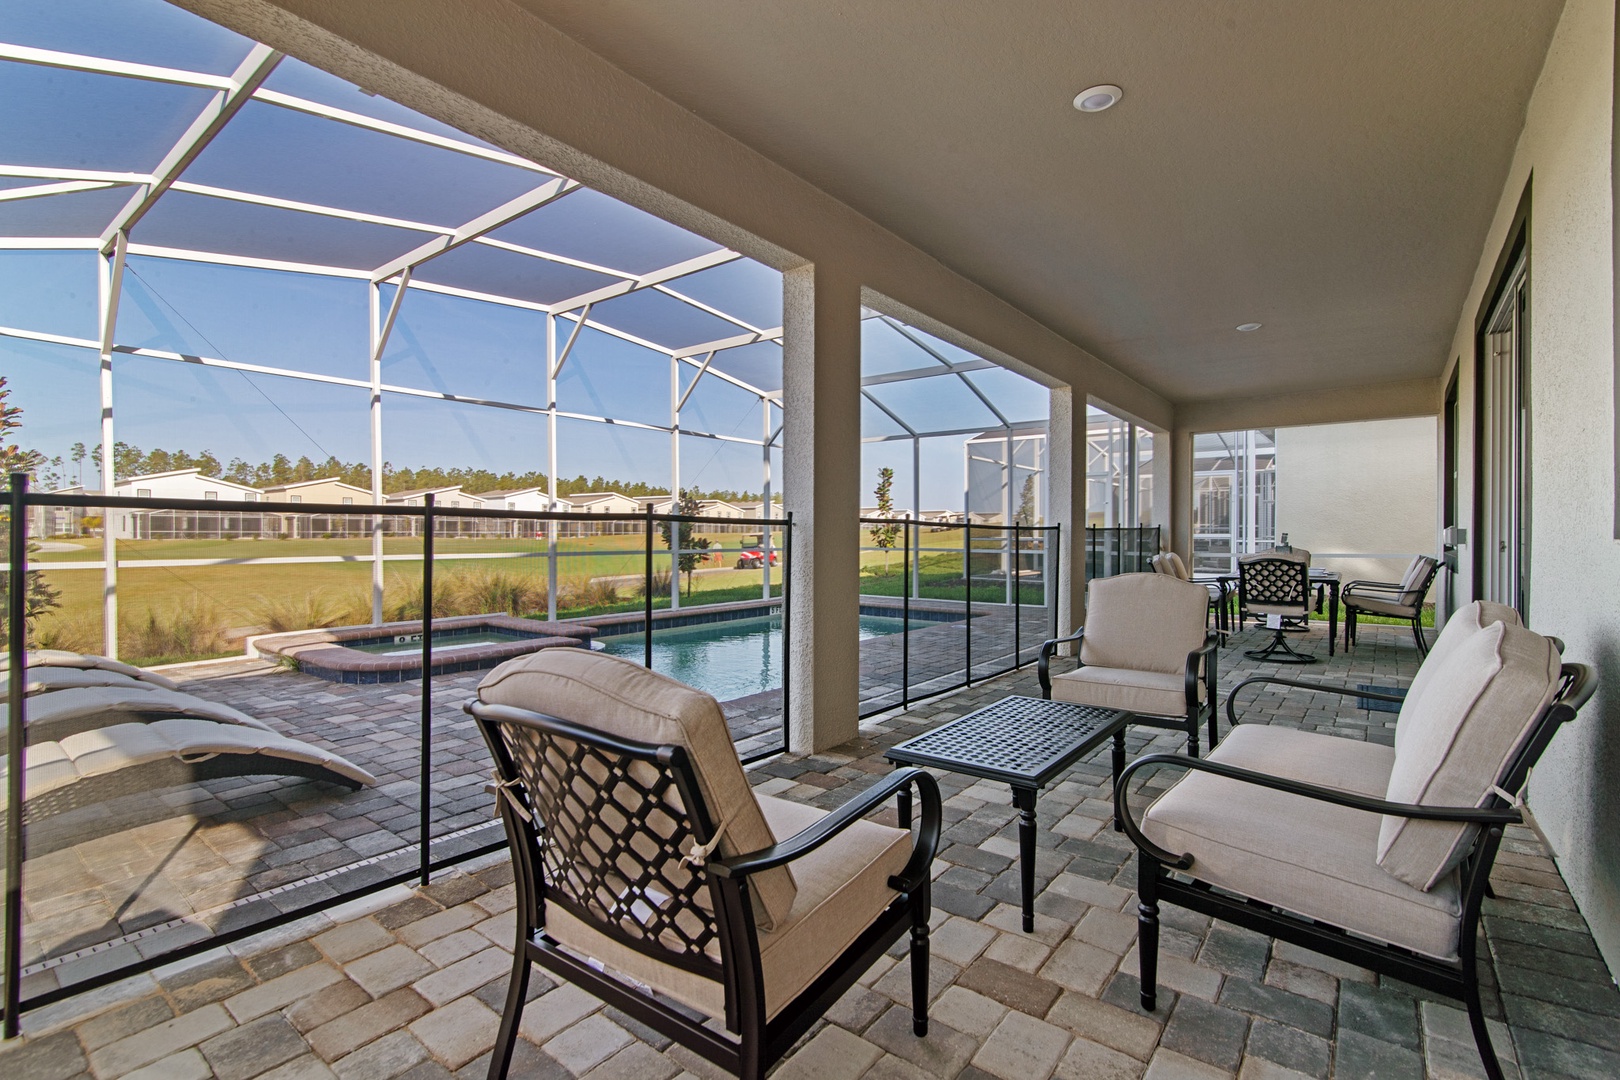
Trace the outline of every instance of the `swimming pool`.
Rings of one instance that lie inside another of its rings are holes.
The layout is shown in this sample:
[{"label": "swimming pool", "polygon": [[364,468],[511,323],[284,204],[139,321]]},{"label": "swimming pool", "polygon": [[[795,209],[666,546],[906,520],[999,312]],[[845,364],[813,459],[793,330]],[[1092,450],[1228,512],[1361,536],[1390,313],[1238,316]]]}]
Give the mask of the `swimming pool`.
[{"label": "swimming pool", "polygon": [[[720,702],[781,688],[783,679],[781,617],[764,616],[653,630],[653,670],[713,694]],[[597,638],[602,650],[640,662],[645,659],[645,640],[639,632]],[[863,640],[900,632],[905,626],[904,618],[864,615],[859,616],[859,638]],[[912,629],[939,624],[912,618]]]}]

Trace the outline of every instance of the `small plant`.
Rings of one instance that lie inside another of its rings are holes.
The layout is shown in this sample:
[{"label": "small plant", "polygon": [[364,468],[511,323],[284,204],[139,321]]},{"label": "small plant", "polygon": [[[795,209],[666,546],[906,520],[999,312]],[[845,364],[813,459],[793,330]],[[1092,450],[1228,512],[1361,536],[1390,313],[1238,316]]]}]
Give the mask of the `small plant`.
[{"label": "small plant", "polygon": [[[693,575],[704,559],[704,553],[711,545],[710,538],[697,536],[695,523],[681,522],[674,531],[676,541],[671,544],[672,523],[667,519],[658,524],[659,532],[666,547],[679,547],[678,566],[680,571],[686,575],[686,592],[689,597],[691,592]],[[696,489],[688,489],[678,493],[678,498],[672,503],[671,514],[679,516],[696,516],[702,511]]]},{"label": "small plant", "polygon": [[518,616],[546,611],[548,604],[548,587],[544,580],[531,575],[518,574],[502,570],[474,570],[458,569],[438,576],[435,586],[435,613],[441,608],[441,593],[444,606],[457,614],[479,614],[503,612]]},{"label": "small plant", "polygon": [[[877,504],[877,516],[886,519],[892,518],[894,511],[892,492],[894,469],[883,466],[878,473],[878,482],[874,490]],[[884,551],[883,575],[888,575],[889,555],[899,536],[901,529],[900,523],[891,521],[885,524],[871,528],[870,534],[874,544]]]},{"label": "small plant", "polygon": [[645,599],[650,589],[653,598],[668,597],[672,578],[670,570],[655,570],[649,580],[644,579],[636,588],[635,595],[637,599]]},{"label": "small plant", "polygon": [[39,621],[32,627],[31,644],[35,649],[52,649],[82,653],[97,654],[103,651],[103,633],[100,619],[92,615],[82,615],[71,617],[56,613]]}]

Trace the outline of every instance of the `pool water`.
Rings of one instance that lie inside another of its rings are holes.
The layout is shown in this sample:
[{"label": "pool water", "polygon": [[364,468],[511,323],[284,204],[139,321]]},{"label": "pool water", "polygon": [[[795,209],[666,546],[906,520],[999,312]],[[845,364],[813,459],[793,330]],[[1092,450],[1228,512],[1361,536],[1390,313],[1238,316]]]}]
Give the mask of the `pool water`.
[{"label": "pool water", "polygon": [[[532,635],[492,630],[480,630],[461,634],[441,632],[434,635],[433,646],[435,653],[495,644],[502,644],[529,639],[537,635]],[[346,647],[372,655],[396,655],[419,654],[421,650],[421,634],[403,634],[396,635],[390,640],[365,643],[343,643]]]},{"label": "pool water", "polygon": [[[783,681],[781,618],[766,616],[690,626],[653,630],[653,670],[704,690],[723,701],[781,688]],[[638,633],[597,638],[604,651],[640,662],[645,658],[645,639]],[[906,623],[903,618],[860,615],[858,636],[863,640],[900,632]],[[913,619],[913,629],[936,624]]]}]

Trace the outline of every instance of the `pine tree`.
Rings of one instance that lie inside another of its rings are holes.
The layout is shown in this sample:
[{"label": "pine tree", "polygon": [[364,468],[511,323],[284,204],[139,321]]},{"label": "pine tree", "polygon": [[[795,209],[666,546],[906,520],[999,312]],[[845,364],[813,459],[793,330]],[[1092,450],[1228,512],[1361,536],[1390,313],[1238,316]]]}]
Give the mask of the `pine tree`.
[{"label": "pine tree", "polygon": [[[883,467],[878,470],[878,482],[874,491],[877,503],[877,516],[881,518],[892,519],[894,511],[892,495],[894,472],[893,468]],[[884,551],[884,575],[887,575],[890,551],[895,544],[901,529],[899,524],[891,520],[886,524],[874,527],[869,531],[874,544]]]}]

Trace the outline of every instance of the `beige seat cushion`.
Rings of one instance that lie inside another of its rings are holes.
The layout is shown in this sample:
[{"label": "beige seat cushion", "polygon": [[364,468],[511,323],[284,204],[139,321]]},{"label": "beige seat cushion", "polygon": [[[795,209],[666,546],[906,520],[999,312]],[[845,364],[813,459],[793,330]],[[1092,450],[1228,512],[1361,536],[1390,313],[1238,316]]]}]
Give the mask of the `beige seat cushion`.
[{"label": "beige seat cushion", "polygon": [[[504,662],[489,673],[477,688],[480,701],[532,710],[616,736],[657,744],[680,745],[689,752],[711,819],[723,826],[719,851],[730,857],[759,850],[776,842],[743,772],[723,713],[712,696],[622,658],[582,649],[546,649]],[[793,908],[797,882],[786,867],[757,874],[753,881],[757,922],[763,930],[780,926]]]},{"label": "beige seat cushion", "polygon": [[[1070,672],[1052,676],[1052,700],[1160,716],[1184,716],[1187,710],[1184,685],[1185,675],[1084,666]],[[1205,699],[1205,684],[1201,680],[1196,684],[1200,702]]]},{"label": "beige seat cushion", "polygon": [[[887,881],[903,869],[912,851],[910,833],[862,819],[793,865],[800,885],[790,913],[777,930],[759,935],[768,1016],[774,1016],[826,969],[898,897]],[[547,910],[546,933],[569,948],[717,1019],[725,1015],[722,983],[659,962],[615,942],[554,906]],[[762,795],[758,802],[773,832],[784,841],[824,817],[827,811]]]},{"label": "beige seat cushion", "polygon": [[[1203,773],[1189,772],[1148,809],[1142,831],[1163,848],[1195,858],[1188,872],[1199,879],[1312,919],[1319,919],[1373,939],[1392,942],[1431,956],[1455,957],[1461,904],[1455,872],[1426,893],[1384,874],[1376,862],[1379,816]],[[1375,797],[1382,797],[1395,756],[1389,747],[1275,726],[1246,724],[1234,727],[1208,760]]]},{"label": "beige seat cushion", "polygon": [[[1525,628],[1498,621],[1473,633],[1442,656],[1417,697],[1404,705],[1398,725],[1405,727],[1385,795],[1391,802],[1472,807],[1484,803],[1511,755],[1522,745],[1542,708],[1549,703],[1558,686],[1561,659],[1551,641]],[[1384,818],[1379,838],[1378,861],[1387,873],[1417,888],[1429,888],[1458,865],[1477,829],[1460,823],[1420,821],[1390,816]]]},{"label": "beige seat cushion", "polygon": [[1347,601],[1347,607],[1354,607],[1357,611],[1402,618],[1412,618],[1416,609],[1410,605],[1370,596],[1352,596]]},{"label": "beige seat cushion", "polygon": [[1086,620],[1080,655],[1083,665],[1180,675],[1185,672],[1188,655],[1203,644],[1206,634],[1206,617],[1209,595],[1205,586],[1158,573],[1135,573],[1092,581],[1088,588]]}]

